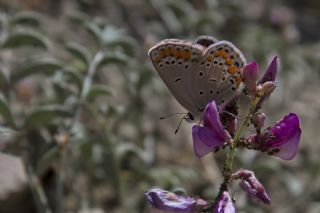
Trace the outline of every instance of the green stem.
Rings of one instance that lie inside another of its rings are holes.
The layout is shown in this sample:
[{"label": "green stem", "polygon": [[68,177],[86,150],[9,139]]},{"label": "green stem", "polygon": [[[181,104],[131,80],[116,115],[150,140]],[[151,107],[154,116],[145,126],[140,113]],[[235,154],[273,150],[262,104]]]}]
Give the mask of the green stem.
[{"label": "green stem", "polygon": [[49,206],[48,201],[43,188],[37,176],[34,172],[32,167],[28,161],[26,164],[26,169],[29,180],[31,190],[36,202],[37,211],[40,213],[52,213],[52,212]]},{"label": "green stem", "polygon": [[[68,128],[68,130],[72,135],[72,132],[75,126],[78,122],[80,118],[83,103],[87,97],[90,91],[92,83],[92,80],[97,70],[98,63],[100,62],[102,56],[101,52],[97,52],[94,57],[91,63],[90,64],[86,77],[85,77],[81,92],[76,106],[74,112],[72,120]],[[65,146],[61,147],[59,162],[60,172],[58,173],[57,182],[56,197],[57,195],[56,209],[56,213],[60,213],[64,212],[64,192],[65,172],[66,168],[65,168],[67,164],[69,156],[68,157],[68,152],[70,149],[70,143],[67,143]]]},{"label": "green stem", "polygon": [[255,99],[251,101],[250,107],[247,114],[245,118],[240,125],[240,126],[235,134],[234,138],[231,140],[231,144],[229,152],[227,153],[227,157],[224,164],[223,169],[223,173],[224,179],[220,187],[218,195],[216,198],[216,202],[218,199],[224,191],[228,191],[228,185],[229,185],[232,172],[232,168],[235,154],[236,150],[236,146],[241,136],[248,126],[249,126],[252,113],[254,113],[256,109],[256,106],[260,99],[260,97],[256,97]]}]

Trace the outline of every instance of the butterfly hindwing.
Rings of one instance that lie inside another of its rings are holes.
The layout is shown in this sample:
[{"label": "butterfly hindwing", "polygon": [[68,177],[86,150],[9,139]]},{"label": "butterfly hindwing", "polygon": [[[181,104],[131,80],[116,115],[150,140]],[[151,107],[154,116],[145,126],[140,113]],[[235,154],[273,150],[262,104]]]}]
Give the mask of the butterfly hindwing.
[{"label": "butterfly hindwing", "polygon": [[204,52],[198,64],[195,75],[194,79],[195,79],[192,86],[195,91],[196,97],[196,101],[204,108],[208,102],[214,99],[219,105],[231,99],[238,91],[239,86],[241,82],[240,70],[246,62],[242,54],[232,43],[225,41],[220,41],[210,45]]}]

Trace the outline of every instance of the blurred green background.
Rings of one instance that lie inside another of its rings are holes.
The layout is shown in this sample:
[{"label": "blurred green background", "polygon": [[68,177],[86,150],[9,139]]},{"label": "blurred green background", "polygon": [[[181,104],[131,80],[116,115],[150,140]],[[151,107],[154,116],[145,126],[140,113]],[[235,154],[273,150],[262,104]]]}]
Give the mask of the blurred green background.
[{"label": "blurred green background", "polygon": [[[252,151],[240,150],[237,155],[235,168],[244,168],[253,170],[264,185],[272,201],[272,205],[268,206],[251,199],[235,184],[230,191],[235,198],[238,212],[269,212],[280,213],[299,212],[320,213],[320,143],[319,139],[320,99],[319,87],[320,73],[320,1],[314,0],[188,0],[119,0],[0,0],[0,170],[0,212],[79,212],[83,213],[122,212],[149,212],[143,192],[153,186],[210,199],[214,198],[222,179],[220,169],[224,159],[225,151],[207,156],[200,160],[193,154],[191,135],[192,124],[183,123],[177,135],[173,134],[180,118],[175,116],[164,120],[158,118],[173,112],[184,112],[183,108],[177,103],[157,75],[148,58],[147,50],[162,39],[175,38],[194,40],[198,35],[210,35],[222,40],[229,40],[241,49],[249,62],[255,60],[260,64],[260,74],[264,71],[272,56],[279,55],[281,64],[277,88],[262,110],[267,114],[267,125],[271,125],[287,113],[294,112],[300,115],[303,131],[299,152],[294,160],[287,162]],[[246,97],[242,97],[240,111],[245,112],[247,108]]]}]

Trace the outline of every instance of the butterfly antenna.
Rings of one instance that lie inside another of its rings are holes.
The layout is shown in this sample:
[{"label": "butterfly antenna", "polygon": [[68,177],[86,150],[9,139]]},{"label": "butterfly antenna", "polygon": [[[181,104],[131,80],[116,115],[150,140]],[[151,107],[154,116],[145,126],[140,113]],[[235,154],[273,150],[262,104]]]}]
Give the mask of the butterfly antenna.
[{"label": "butterfly antenna", "polygon": [[177,115],[181,114],[186,115],[189,113],[173,113],[162,117],[160,117],[161,120],[164,119]]},{"label": "butterfly antenna", "polygon": [[230,112],[226,111],[223,112],[237,119],[239,119],[239,117]]},{"label": "butterfly antenna", "polygon": [[181,125],[183,120],[186,119],[186,118],[188,114],[184,116],[183,116],[180,121],[175,131],[175,133],[176,135]]}]

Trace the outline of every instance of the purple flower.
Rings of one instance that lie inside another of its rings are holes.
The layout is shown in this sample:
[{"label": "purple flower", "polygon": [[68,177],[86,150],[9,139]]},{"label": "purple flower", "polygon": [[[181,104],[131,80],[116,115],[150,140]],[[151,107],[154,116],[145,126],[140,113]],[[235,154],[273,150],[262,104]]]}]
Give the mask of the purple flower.
[{"label": "purple flower", "polygon": [[253,135],[249,137],[253,146],[253,148],[260,150],[279,157],[284,160],[290,160],[294,158],[297,152],[299,145],[301,135],[301,131],[300,122],[298,117],[295,113],[290,113],[282,119],[276,123],[273,127],[267,129],[260,135]]},{"label": "purple flower", "polygon": [[257,107],[261,107],[261,106],[263,103],[271,94],[276,87],[276,85],[277,85],[275,81],[278,70],[279,61],[277,56],[273,58],[266,71],[258,83],[258,89],[256,89],[262,93],[262,98],[261,96],[259,103],[258,101]]},{"label": "purple flower", "polygon": [[184,196],[180,196],[168,191],[166,191],[162,189],[154,187],[145,192],[146,199],[151,203],[152,207],[152,211],[150,212],[162,212],[159,210],[163,210],[163,212],[171,212],[192,213],[197,212],[204,208],[208,207],[208,203],[204,200],[203,199]]},{"label": "purple flower", "polygon": [[266,71],[262,77],[259,81],[259,82],[257,83],[262,85],[262,84],[268,81],[274,82],[276,78],[277,72],[278,72],[279,60],[277,56],[275,56],[269,65]]},{"label": "purple flower", "polygon": [[228,192],[224,191],[222,195],[221,195],[216,203],[212,213],[235,213],[236,211],[234,205],[230,196]]},{"label": "purple flower", "polygon": [[221,123],[217,106],[215,101],[210,101],[207,105],[204,111],[203,121],[203,125],[197,125],[193,126],[192,131],[194,150],[197,157],[201,157],[214,150],[218,147],[223,145],[225,141],[229,139],[230,135],[225,131]]},{"label": "purple flower", "polygon": [[245,87],[245,88],[250,95],[254,96],[256,92],[257,83],[256,83],[258,75],[258,65],[256,62],[252,62],[252,63],[246,65],[243,69],[243,79]]},{"label": "purple flower", "polygon": [[265,189],[261,183],[257,179],[252,171],[242,169],[242,170],[239,171],[233,174],[232,173],[232,178],[235,179],[240,179],[240,184],[239,182],[240,187],[252,196],[253,196],[259,199],[265,203],[266,204],[270,205],[271,201],[267,194]]}]

